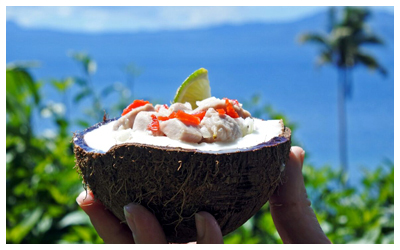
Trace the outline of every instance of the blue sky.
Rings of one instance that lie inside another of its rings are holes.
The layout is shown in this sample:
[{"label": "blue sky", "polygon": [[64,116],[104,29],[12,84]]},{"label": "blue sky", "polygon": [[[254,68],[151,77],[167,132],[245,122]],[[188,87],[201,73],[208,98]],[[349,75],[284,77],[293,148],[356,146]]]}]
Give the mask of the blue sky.
[{"label": "blue sky", "polygon": [[[239,24],[249,22],[274,22],[289,21],[301,18],[326,10],[327,7],[322,6],[286,7],[246,7],[144,7],[43,7],[13,7],[7,6],[6,11],[7,21],[13,21],[25,28],[44,28],[60,30],[87,32],[128,31],[134,32],[139,31],[151,31],[177,29],[188,29],[213,26],[220,24]],[[395,12],[393,7],[373,7],[391,12]]]}]

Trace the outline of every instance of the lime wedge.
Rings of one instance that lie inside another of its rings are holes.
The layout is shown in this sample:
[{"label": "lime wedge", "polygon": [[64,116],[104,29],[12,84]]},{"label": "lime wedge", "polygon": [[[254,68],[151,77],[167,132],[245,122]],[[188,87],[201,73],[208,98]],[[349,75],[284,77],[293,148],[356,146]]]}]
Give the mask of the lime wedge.
[{"label": "lime wedge", "polygon": [[205,68],[200,68],[191,74],[181,85],[177,90],[176,94],[173,101],[174,103],[178,102],[182,103],[189,102],[194,110],[197,106],[195,101],[200,101],[205,99],[211,97],[211,91],[209,82],[208,77],[208,72]]}]

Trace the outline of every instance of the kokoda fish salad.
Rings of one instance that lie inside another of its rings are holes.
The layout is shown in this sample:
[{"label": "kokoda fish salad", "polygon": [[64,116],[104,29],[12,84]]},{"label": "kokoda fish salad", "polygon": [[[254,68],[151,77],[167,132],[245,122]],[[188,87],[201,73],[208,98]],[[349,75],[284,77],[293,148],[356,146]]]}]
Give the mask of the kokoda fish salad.
[{"label": "kokoda fish salad", "polygon": [[155,107],[147,101],[136,100],[123,111],[122,115],[113,126],[114,130],[132,129],[133,132],[138,131],[146,132],[155,136],[166,136],[174,140],[180,140],[184,142],[194,143],[205,142],[214,142],[219,141],[226,142],[233,141],[252,132],[254,122],[249,112],[243,109],[237,100],[221,99],[213,97],[197,102],[198,107],[193,110],[190,103],[175,103],[170,106],[157,104]]},{"label": "kokoda fish salad", "polygon": [[125,143],[139,143],[182,148],[196,148],[205,151],[233,151],[239,148],[247,148],[268,141],[274,137],[278,136],[283,132],[284,126],[281,120],[264,120],[253,118],[249,112],[243,108],[237,100],[225,98],[221,99],[214,97],[210,97],[201,101],[196,102],[196,106],[194,110],[189,102],[184,103],[160,104],[153,105],[149,101],[135,100],[123,110],[120,118],[86,134],[84,139],[88,145],[99,150],[106,151],[114,145]]}]

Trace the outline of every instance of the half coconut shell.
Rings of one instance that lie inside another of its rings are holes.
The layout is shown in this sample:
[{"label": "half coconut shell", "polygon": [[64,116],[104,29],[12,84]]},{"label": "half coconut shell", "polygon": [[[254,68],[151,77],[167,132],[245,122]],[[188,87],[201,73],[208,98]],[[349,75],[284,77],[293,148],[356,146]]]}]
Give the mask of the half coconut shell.
[{"label": "half coconut shell", "polygon": [[191,242],[196,240],[196,230],[194,216],[196,212],[205,211],[213,215],[219,224],[224,236],[242,225],[258,211],[268,200],[280,183],[282,171],[282,167],[288,160],[291,143],[291,130],[286,127],[281,135],[254,147],[230,153],[205,153],[197,150],[177,148],[159,147],[153,145],[133,144],[123,144],[115,145],[105,153],[99,153],[88,147],[83,138],[86,133],[111,121],[110,120],[95,125],[80,133],[74,135],[74,150],[76,158],[76,167],[83,179],[84,184],[91,189],[96,199],[100,200],[119,220],[126,223],[123,210],[124,206],[132,202],[139,203],[154,213],[161,225],[166,235],[168,242],[179,243]]}]

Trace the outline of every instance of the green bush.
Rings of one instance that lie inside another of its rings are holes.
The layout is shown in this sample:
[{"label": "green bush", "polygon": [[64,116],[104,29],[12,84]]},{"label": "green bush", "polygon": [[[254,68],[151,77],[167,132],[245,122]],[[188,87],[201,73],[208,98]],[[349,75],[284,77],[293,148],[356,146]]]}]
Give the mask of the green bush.
[{"label": "green bush", "polygon": [[[92,59],[85,54],[75,54],[74,59],[84,67],[83,76],[50,81],[51,85],[65,95],[69,87],[75,84],[80,87],[80,92],[73,98],[77,103],[86,98],[94,105],[85,111],[86,119],[71,120],[55,103],[44,103],[41,89],[46,83],[34,81],[26,68],[20,65],[9,65],[6,70],[6,243],[102,243],[85,213],[76,205],[75,198],[83,189],[81,180],[73,168],[75,163],[70,131],[72,126],[78,124],[83,128],[102,119],[103,113],[102,97],[114,92],[120,95],[120,102],[113,105],[114,110],[120,110],[129,100],[123,88],[109,85],[100,92],[95,92],[90,77],[94,72]],[[317,168],[306,164],[303,171],[309,195],[323,230],[334,243],[394,243],[394,163],[386,163],[372,171],[366,171],[359,189],[345,185],[343,174],[329,167]],[[258,213],[241,227],[224,238],[226,243],[282,243],[275,229],[269,210],[268,203]],[[287,120],[284,115],[274,111],[271,106],[261,105],[260,96],[256,96],[247,102],[256,116],[267,118],[281,118],[295,131],[295,124]],[[33,132],[32,118],[35,111],[49,117],[57,130],[38,135]]]}]

